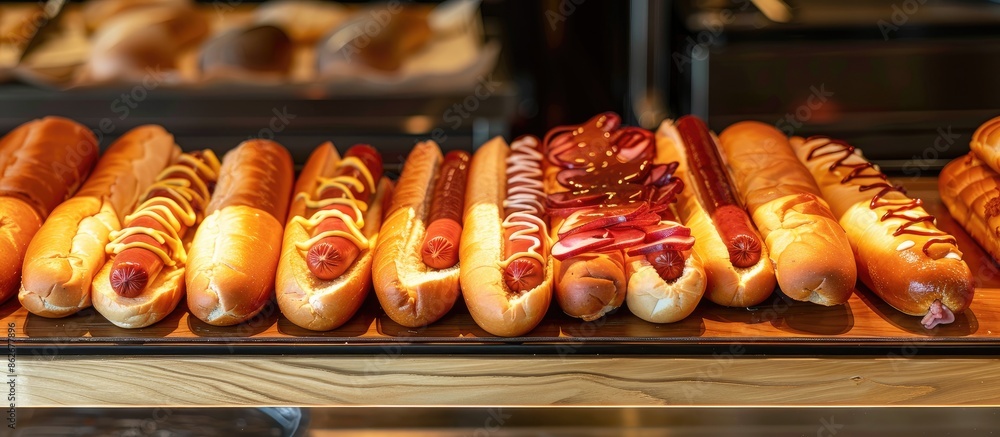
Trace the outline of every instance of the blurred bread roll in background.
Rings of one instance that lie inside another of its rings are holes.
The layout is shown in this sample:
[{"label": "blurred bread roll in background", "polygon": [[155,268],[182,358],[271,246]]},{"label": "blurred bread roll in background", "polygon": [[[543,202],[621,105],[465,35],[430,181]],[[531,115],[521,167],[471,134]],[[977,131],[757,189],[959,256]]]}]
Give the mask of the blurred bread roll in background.
[{"label": "blurred bread roll in background", "polygon": [[185,2],[166,2],[166,4],[129,9],[114,15],[99,27],[93,38],[91,54],[87,67],[81,73],[81,81],[104,82],[114,80],[121,80],[133,82],[143,80],[149,73],[149,68],[158,72],[176,70],[179,57],[184,51],[191,49],[203,40],[209,33],[209,24],[205,16]]},{"label": "blurred bread roll in background", "polygon": [[351,13],[348,9],[339,3],[308,0],[278,0],[262,4],[255,12],[255,22],[259,24],[267,24],[282,28],[296,44],[312,44],[337,27],[350,17]]},{"label": "blurred bread roll in background", "polygon": [[250,27],[232,29],[213,38],[203,46],[200,57],[200,64],[205,79],[233,78],[239,79],[284,78],[288,76],[293,58],[293,43],[287,33],[278,27],[270,25],[258,25]]}]

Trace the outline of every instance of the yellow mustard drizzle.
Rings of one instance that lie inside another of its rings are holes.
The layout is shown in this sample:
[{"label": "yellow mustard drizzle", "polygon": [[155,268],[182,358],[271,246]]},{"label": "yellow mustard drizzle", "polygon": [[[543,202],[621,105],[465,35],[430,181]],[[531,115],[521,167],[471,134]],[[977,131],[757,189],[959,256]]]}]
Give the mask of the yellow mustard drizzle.
[{"label": "yellow mustard drizzle", "polygon": [[135,220],[141,217],[150,217],[167,227],[173,229],[179,229],[182,223],[190,227],[195,221],[197,217],[188,199],[185,205],[181,205],[172,198],[164,196],[164,197],[153,198],[149,199],[139,206],[137,210],[125,218],[125,223],[131,223]]},{"label": "yellow mustard drizzle", "polygon": [[322,232],[303,242],[296,243],[296,247],[301,251],[308,251],[315,243],[324,238],[336,236],[343,237],[351,241],[359,248],[367,248],[370,243],[360,230],[364,225],[364,220],[360,210],[354,203],[337,202],[351,207],[354,213],[354,217],[349,216],[341,211],[334,209],[318,211],[308,219],[300,216],[293,218],[292,222],[302,225],[307,231],[311,231],[320,224],[319,223],[328,218],[339,218],[344,222],[348,230],[347,232],[334,230],[330,231]]},{"label": "yellow mustard drizzle", "polygon": [[166,246],[178,259],[175,261],[167,255],[167,252],[158,247],[141,242],[134,242],[127,244],[119,244],[112,247],[111,243],[107,246],[113,254],[117,254],[126,249],[137,247],[146,249],[158,255],[163,261],[165,266],[172,267],[178,262],[182,263],[186,263],[186,253],[179,239],[175,238],[166,232],[146,227],[130,227],[120,231],[113,232],[115,240],[123,240],[131,236],[138,235],[145,235],[149,236],[159,243]]},{"label": "yellow mustard drizzle", "polygon": [[[302,252],[306,252],[317,242],[328,237],[341,237],[347,239],[358,248],[363,250],[369,248],[370,243],[361,230],[364,226],[364,220],[363,213],[369,209],[367,203],[355,198],[351,188],[359,192],[365,189],[366,182],[369,193],[374,193],[376,186],[372,174],[359,158],[351,156],[341,160],[337,167],[348,166],[354,167],[363,177],[364,181],[348,176],[340,176],[329,178],[319,177],[319,184],[313,193],[302,192],[296,193],[295,200],[304,200],[306,208],[316,210],[308,219],[301,216],[294,217],[291,222],[302,226],[306,231],[311,233],[322,221],[328,218],[337,218],[342,220],[348,230],[344,231],[333,230],[320,233],[303,242],[296,242],[295,247]],[[318,200],[312,200],[329,188],[339,188],[345,196]],[[321,209],[331,205],[342,205],[351,208],[353,217],[335,209],[325,210]]]},{"label": "yellow mustard drizzle", "polygon": [[[188,261],[182,242],[183,236],[178,234],[182,225],[191,227],[201,220],[195,210],[196,204],[199,210],[204,210],[211,194],[207,184],[198,173],[211,181],[217,180],[221,165],[215,154],[209,150],[204,150],[202,154],[206,163],[189,154],[182,154],[174,164],[161,171],[156,181],[142,195],[142,202],[133,213],[125,217],[125,223],[131,223],[141,217],[151,218],[161,225],[166,231],[145,227],[128,227],[110,234],[111,242],[104,248],[108,254],[118,254],[130,248],[140,248],[148,250],[160,258],[167,267]],[[168,250],[141,242],[124,243],[124,240],[135,235],[148,235]],[[167,195],[151,196],[152,192],[163,190]]]}]

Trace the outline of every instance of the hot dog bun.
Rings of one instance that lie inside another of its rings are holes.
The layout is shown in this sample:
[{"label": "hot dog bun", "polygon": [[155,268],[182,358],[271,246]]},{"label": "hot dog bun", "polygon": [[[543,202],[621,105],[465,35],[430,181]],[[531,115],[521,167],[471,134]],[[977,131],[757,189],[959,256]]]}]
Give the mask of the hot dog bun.
[{"label": "hot dog bun", "polygon": [[[707,285],[707,279],[703,263],[696,251],[692,250],[682,252],[686,258],[681,276],[672,281],[665,281],[645,256],[626,256],[626,274],[628,279],[627,286],[626,302],[630,312],[642,319],[654,323],[673,323],[684,319],[692,313],[704,296]],[[672,162],[668,149],[656,147],[656,162],[662,164]],[[676,206],[672,205],[670,209],[674,216],[679,217]],[[686,222],[680,221],[686,226]]]},{"label": "hot dog bun", "polygon": [[33,237],[42,225],[42,220],[38,213],[26,203],[20,199],[8,197],[0,197],[0,301],[5,301],[17,292],[22,276],[22,267],[28,246]]},{"label": "hot dog bun", "polygon": [[0,188],[0,196],[20,198],[34,208],[44,220],[53,209],[72,195],[86,179],[98,157],[97,140],[89,129],[69,119],[51,116],[24,123],[0,139]]},{"label": "hot dog bun", "polygon": [[[133,298],[124,298],[116,294],[110,284],[110,272],[113,266],[113,262],[106,262],[99,272],[95,275],[92,287],[92,302],[94,306],[104,317],[117,326],[130,329],[149,326],[163,319],[175,309],[184,296],[184,276],[185,270],[183,265],[165,267],[155,279],[146,286],[146,290],[138,296]],[[184,243],[189,244],[190,238]]]},{"label": "hot dog bun", "polygon": [[852,250],[846,234],[824,200],[809,171],[799,161],[784,135],[772,126],[760,122],[749,121],[733,124],[720,134],[721,148],[727,159],[727,164],[743,202],[763,236],[775,268],[777,281],[782,292],[793,299],[825,305],[843,304],[853,292],[857,277],[857,271]]},{"label": "hot dog bun", "polygon": [[172,312],[183,298],[185,289],[184,276],[187,259],[187,250],[201,220],[218,176],[220,163],[212,151],[206,150],[182,155],[163,171],[140,199],[140,204],[126,217],[122,231],[111,234],[112,240],[106,248],[108,260],[95,277],[92,286],[92,301],[96,310],[112,323],[123,328],[142,328],[160,321]]},{"label": "hot dog bun", "polygon": [[501,265],[504,255],[503,227],[504,213],[503,202],[506,196],[506,160],[510,152],[510,147],[501,137],[492,139],[479,148],[473,157],[469,170],[470,178],[466,193],[465,211],[460,254],[460,282],[463,296],[473,318],[480,327],[494,335],[511,337],[526,334],[537,326],[545,316],[551,302],[553,266],[550,258],[545,267],[544,280],[533,289],[518,293],[511,292],[504,281],[504,269]]},{"label": "hot dog bun", "polygon": [[555,294],[559,305],[566,314],[587,321],[596,320],[621,306],[626,299],[627,285],[624,254],[620,251],[601,253],[589,253],[573,257],[565,261],[553,260],[555,276]]},{"label": "hot dog bun", "polygon": [[639,318],[654,323],[671,323],[679,321],[687,317],[695,310],[705,293],[707,280],[701,260],[693,250],[683,253],[687,257],[680,277],[672,281],[665,281],[650,262],[643,256],[627,257],[626,274],[628,278],[626,300],[629,310]]},{"label": "hot dog bun", "polygon": [[665,120],[656,133],[657,145],[657,154],[662,161],[680,163],[674,175],[684,181],[685,188],[678,196],[677,212],[681,222],[690,228],[695,239],[694,249],[704,268],[707,279],[705,296],[711,301],[724,306],[741,307],[753,306],[765,300],[773,291],[776,285],[776,278],[766,248],[762,247],[760,258],[756,264],[745,268],[736,268],[731,261],[729,249],[695,191],[697,186],[690,179],[696,176],[689,171],[682,140],[671,120]]},{"label": "hot dog bun", "polygon": [[[860,278],[877,295],[904,314],[917,315],[963,311],[971,302],[974,291],[973,277],[953,237],[935,227],[932,217],[920,205],[920,201],[908,197],[896,188],[855,149],[844,142],[824,137],[794,138],[789,141],[799,159],[810,171],[848,236],[854,252]],[[924,324],[929,328],[946,321],[928,320]],[[947,308],[934,310],[933,306],[942,304]]]},{"label": "hot dog bun", "polygon": [[939,177],[939,188],[942,200],[954,219],[965,228],[974,239],[996,260],[1000,260],[1000,204],[1000,175],[991,169],[972,152],[950,162],[942,170]]},{"label": "hot dog bun", "polygon": [[421,327],[437,321],[451,310],[459,295],[460,263],[446,269],[435,269],[428,266],[421,260],[421,249],[427,229],[430,203],[435,180],[440,176],[438,170],[443,158],[437,143],[429,141],[417,144],[408,156],[394,194],[379,236],[372,273],[376,293],[383,309],[397,323],[409,327]]},{"label": "hot dog bun", "polygon": [[293,178],[293,168],[290,154],[284,147],[272,141],[255,139],[245,141],[225,155],[214,195],[206,211],[206,217],[196,232],[189,254],[186,275],[187,301],[190,312],[206,323],[218,326],[234,325],[254,317],[272,297],[275,284],[275,277],[282,244],[283,223],[287,213]]},{"label": "hot dog bun", "polygon": [[0,302],[5,301],[17,292],[21,276],[21,270],[27,246],[50,212],[59,204],[75,193],[92,169],[98,155],[97,141],[92,132],[81,125],[70,120],[58,117],[47,117],[23,124],[0,139],[0,209]]},{"label": "hot dog bun", "polygon": [[179,150],[170,134],[160,126],[146,125],[129,131],[110,146],[98,163],[95,170],[75,196],[55,208],[31,242],[26,253],[19,299],[23,306],[34,314],[47,317],[65,317],[91,305],[91,282],[106,260],[105,249],[111,232],[120,229],[123,218],[134,206],[138,198]]},{"label": "hot dog bun", "polygon": [[[306,196],[298,193],[314,193],[321,182],[320,178],[330,174],[340,160],[339,154],[331,143],[324,143],[315,150],[307,162],[296,184],[288,222],[285,228],[282,252],[277,273],[276,291],[278,304],[284,316],[297,325],[310,330],[322,331],[334,329],[346,323],[357,311],[365,300],[371,285],[371,270],[373,255],[371,248],[362,250],[360,255],[344,274],[334,280],[323,280],[318,278],[308,269],[305,253],[295,246],[310,239],[310,233],[296,217],[307,218]],[[392,183],[382,177],[364,216],[364,225],[361,231],[369,240],[371,247],[379,240],[378,230],[382,222],[384,198],[392,192]]]}]

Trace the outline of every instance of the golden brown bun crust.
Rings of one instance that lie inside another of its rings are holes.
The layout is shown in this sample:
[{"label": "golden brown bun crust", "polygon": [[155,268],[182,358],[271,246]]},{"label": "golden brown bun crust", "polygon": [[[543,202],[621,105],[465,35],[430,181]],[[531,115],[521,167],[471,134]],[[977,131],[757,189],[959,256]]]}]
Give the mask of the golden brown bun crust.
[{"label": "golden brown bun crust", "polygon": [[555,282],[555,294],[561,309],[568,315],[588,321],[596,320],[620,306],[625,301],[627,289],[624,260],[621,251],[605,253],[590,253],[570,258],[565,261],[554,260]]},{"label": "golden brown bun crust", "polygon": [[226,154],[221,167],[219,181],[207,210],[207,216],[196,232],[189,255],[186,274],[187,300],[191,313],[206,323],[218,326],[234,325],[250,319],[260,311],[273,295],[277,267],[281,253],[283,225],[288,207],[293,174],[291,158],[287,150],[279,144],[265,140],[248,140]]},{"label": "golden brown bun crust", "polygon": [[996,260],[1000,260],[1000,175],[988,167],[984,162],[971,153],[952,161],[944,167],[939,176],[939,188],[942,200],[951,214],[969,233]]},{"label": "golden brown bun crust", "polygon": [[42,217],[46,217],[57,205],[73,195],[87,177],[98,157],[97,140],[89,129],[71,120],[59,117],[44,117],[21,125],[0,139],[0,183],[0,196],[17,197],[35,208]]},{"label": "golden brown bun crust", "polygon": [[682,223],[691,228],[695,241],[694,249],[702,263],[707,277],[706,296],[711,301],[721,305],[735,307],[746,307],[759,304],[770,296],[777,284],[773,268],[766,247],[761,247],[761,259],[756,265],[746,268],[737,268],[732,265],[727,247],[707,212],[700,202],[693,188],[695,184],[689,179],[693,177],[689,172],[680,137],[671,120],[665,120],[656,133],[658,162],[671,162],[675,161],[679,163],[675,176],[684,181],[685,188],[678,197],[677,209]]},{"label": "golden brown bun crust", "polygon": [[438,270],[426,266],[422,260],[420,251],[426,232],[426,228],[433,188],[443,156],[437,144],[433,142],[422,142],[412,150],[405,164],[380,233],[372,272],[375,290],[382,307],[392,320],[404,326],[413,328],[426,326],[438,320],[450,311],[459,296],[459,285],[460,263],[447,269]]},{"label": "golden brown bun crust", "polygon": [[761,233],[775,266],[775,272],[780,289],[792,299],[826,305],[842,304],[851,296],[857,280],[857,270],[853,254],[846,234],[823,199],[809,170],[800,163],[783,133],[764,123],[750,121],[733,124],[720,134],[720,143],[735,183],[746,206]]},{"label": "golden brown bun crust", "polygon": [[42,221],[31,206],[16,198],[0,197],[0,302],[4,302],[16,293],[20,284],[22,266],[29,242],[41,226]]},{"label": "golden brown bun crust", "polygon": [[971,151],[988,166],[995,172],[1000,172],[1000,115],[982,124],[974,133],[970,145]]},{"label": "golden brown bun crust", "polygon": [[854,291],[857,281],[857,268],[853,253],[845,232],[839,223],[826,215],[831,213],[818,199],[808,194],[779,199],[756,210],[753,217],[763,235],[776,268],[775,272],[780,290],[793,299],[829,306],[845,303]]},{"label": "golden brown bun crust", "polygon": [[220,172],[220,177],[211,201],[206,210],[206,215],[229,206],[247,206],[261,210],[271,215],[280,222],[286,221],[294,173],[291,157],[287,149],[273,141],[258,139],[243,141],[237,148],[226,153]]},{"label": "golden brown bun crust", "polygon": [[191,313],[206,323],[217,326],[234,325],[250,319],[257,314],[272,297],[276,269],[279,259],[282,241],[282,226],[273,216],[255,208],[240,205],[227,207],[210,214],[199,227],[192,244],[186,269],[187,303]]},{"label": "golden brown bun crust", "polygon": [[55,207],[75,193],[91,170],[98,155],[96,140],[92,132],[79,124],[61,117],[45,117],[21,125],[0,139],[0,229],[0,303],[17,292],[21,277],[21,271],[28,244],[40,227],[42,222]]},{"label": "golden brown bun crust", "polygon": [[[859,191],[859,185],[868,184],[871,179],[858,179],[846,184],[841,183],[842,177],[828,170],[840,156],[831,155],[806,159],[810,151],[816,144],[806,142],[802,137],[792,137],[790,142],[798,157],[810,171],[835,214],[840,214],[839,222],[846,231],[857,261],[859,278],[880,297],[901,312],[912,315],[925,315],[935,299],[939,300],[956,314],[964,310],[973,299],[974,281],[968,265],[961,260],[962,254],[956,245],[948,244],[934,244],[930,249],[930,257],[922,249],[930,239],[947,237],[936,237],[908,234],[892,235],[905,222],[901,219],[880,220],[891,207],[870,208],[870,203],[876,191]],[[882,199],[904,201],[910,199],[900,192],[891,192]],[[911,226],[912,230],[937,231],[933,224],[924,223]],[[906,212],[911,215],[928,214],[919,206]],[[845,164],[865,162],[859,155],[854,155]]]},{"label": "golden brown bun crust", "polygon": [[510,337],[528,333],[541,322],[551,303],[553,266],[550,260],[546,267],[545,279],[538,287],[518,295],[510,292],[504,282],[502,269],[499,264],[503,256],[502,202],[506,194],[506,160],[510,148],[502,138],[497,137],[490,140],[475,153],[470,165],[470,180],[467,188],[464,220],[460,252],[460,279],[462,294],[473,318],[480,327],[494,335]]},{"label": "golden brown bun crust", "polygon": [[[310,239],[310,233],[299,223],[293,223],[290,219],[306,214],[305,199],[296,195],[285,230],[281,256],[277,272],[276,291],[280,311],[293,323],[309,330],[322,331],[334,329],[346,323],[357,311],[363,303],[371,286],[371,266],[373,257],[371,249],[363,250],[353,265],[339,278],[328,281],[317,279],[308,268],[304,254],[296,248],[295,244]],[[328,142],[318,147],[309,158],[296,184],[295,193],[313,193],[320,182],[318,177],[331,174],[341,158],[332,144]],[[384,200],[392,191],[392,184],[384,177],[379,183],[365,216],[365,224],[362,230],[373,246],[378,241]]]},{"label": "golden brown bun crust", "polygon": [[110,146],[98,163],[96,168],[75,196],[56,207],[31,241],[25,255],[19,299],[24,307],[36,315],[48,317],[65,317],[91,305],[91,284],[93,277],[106,261],[105,250],[111,231],[120,230],[123,217],[132,210],[141,194],[179,151],[171,135],[160,126],[146,125],[129,131]]},{"label": "golden brown bun crust", "polygon": [[77,193],[75,197],[91,197],[99,199],[105,198],[121,220],[135,207],[139,197],[148,186],[153,183],[158,175],[181,151],[174,142],[173,136],[159,125],[144,125],[128,131],[106,150],[91,175]]}]

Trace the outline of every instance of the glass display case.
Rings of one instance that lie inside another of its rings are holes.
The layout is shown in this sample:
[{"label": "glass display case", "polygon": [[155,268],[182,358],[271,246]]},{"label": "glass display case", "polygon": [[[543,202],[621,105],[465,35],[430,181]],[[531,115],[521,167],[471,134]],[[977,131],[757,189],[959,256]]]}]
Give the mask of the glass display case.
[{"label": "glass display case", "polygon": [[[273,299],[254,318],[234,326],[214,326],[196,318],[183,302],[159,323],[139,329],[120,329],[91,307],[61,319],[33,315],[14,297],[0,304],[0,318],[8,329],[9,435],[90,435],[425,435],[605,435],[623,427],[635,435],[813,435],[856,435],[940,431],[986,436],[996,431],[994,406],[999,403],[1000,267],[942,204],[937,174],[947,162],[967,154],[974,129],[999,114],[1000,7],[991,1],[590,0],[399,2],[159,1],[25,2],[0,4],[0,132],[7,133],[26,121],[51,115],[68,117],[93,130],[102,150],[132,127],[162,124],[184,151],[211,149],[221,156],[248,138],[273,139],[288,148],[298,173],[316,146],[330,140],[342,150],[355,143],[370,143],[381,153],[388,178],[395,179],[416,142],[432,139],[444,150],[475,151],[492,137],[543,136],[552,127],[581,123],[604,110],[620,113],[626,124],[655,131],[663,120],[696,114],[716,133],[743,119],[762,121],[790,136],[831,135],[853,144],[936,217],[936,226],[954,236],[975,279],[975,299],[952,323],[928,329],[917,318],[896,310],[859,282],[845,305],[824,306],[793,300],[779,290],[757,306],[727,307],[703,300],[689,317],[674,323],[647,323],[624,306],[592,322],[565,315],[554,300],[540,324],[527,334],[500,338],[478,326],[461,298],[440,321],[415,329],[393,321],[370,292],[356,315],[338,329],[314,332],[289,322]],[[134,19],[151,27],[171,23],[170,45],[138,32],[115,37],[115,14],[141,14],[145,7],[151,18]],[[391,47],[363,69],[336,64],[346,48],[364,38],[369,24],[371,43]],[[227,34],[246,36],[263,28],[279,30],[279,38],[229,43]]]}]

